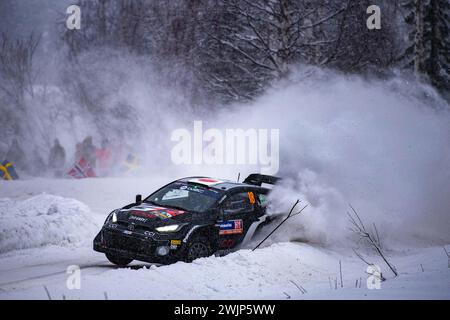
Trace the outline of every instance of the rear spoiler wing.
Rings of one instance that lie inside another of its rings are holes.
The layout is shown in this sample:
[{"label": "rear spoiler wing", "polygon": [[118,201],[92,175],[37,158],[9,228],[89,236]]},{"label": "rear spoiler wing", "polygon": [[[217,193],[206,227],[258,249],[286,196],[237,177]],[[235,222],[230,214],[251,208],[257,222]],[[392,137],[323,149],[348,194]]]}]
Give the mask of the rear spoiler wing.
[{"label": "rear spoiler wing", "polygon": [[273,185],[277,183],[281,178],[273,176],[258,174],[251,174],[242,182],[244,183],[253,185],[260,186],[264,183]]}]

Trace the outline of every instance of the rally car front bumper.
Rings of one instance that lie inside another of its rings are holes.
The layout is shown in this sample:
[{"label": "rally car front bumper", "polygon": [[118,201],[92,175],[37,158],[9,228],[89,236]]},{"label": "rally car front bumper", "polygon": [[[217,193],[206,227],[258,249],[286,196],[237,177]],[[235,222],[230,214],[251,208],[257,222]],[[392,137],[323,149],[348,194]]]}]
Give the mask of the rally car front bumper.
[{"label": "rally car front bumper", "polygon": [[168,234],[160,234],[146,230],[130,230],[124,226],[111,223],[104,226],[94,239],[93,244],[93,248],[95,251],[130,259],[154,263],[169,264],[181,260],[186,244],[183,240],[184,236],[184,232],[180,232]]}]

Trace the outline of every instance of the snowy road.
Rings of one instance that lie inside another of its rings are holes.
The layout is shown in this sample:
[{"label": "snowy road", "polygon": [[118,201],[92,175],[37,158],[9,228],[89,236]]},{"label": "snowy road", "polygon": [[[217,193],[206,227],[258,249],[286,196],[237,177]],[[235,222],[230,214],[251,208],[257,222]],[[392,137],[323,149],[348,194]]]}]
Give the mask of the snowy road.
[{"label": "snowy road", "polygon": [[[117,267],[108,262],[104,256],[95,252],[89,247],[85,247],[72,250],[65,250],[56,247],[36,250],[29,250],[21,253],[16,256],[12,255],[8,257],[0,257],[0,294],[16,290],[24,290],[37,287],[42,287],[52,285],[62,284],[66,282],[68,277],[67,268],[74,265],[79,267],[83,276],[93,276],[101,274],[107,271],[117,269]],[[129,267],[135,270],[141,268],[151,266],[146,263],[133,262]],[[57,253],[54,259],[48,258]]]},{"label": "snowy road", "polygon": [[[104,263],[103,259],[93,260],[88,260],[80,264],[80,259],[69,259],[48,263],[44,263],[20,266],[13,268],[7,266],[6,268],[0,268],[0,291],[9,291],[19,289],[26,289],[31,287],[44,286],[61,282],[64,282],[67,278],[67,267],[71,265],[78,265],[84,274],[94,275],[103,272],[102,267],[110,268],[111,267]],[[3,260],[2,265],[5,263]]]}]

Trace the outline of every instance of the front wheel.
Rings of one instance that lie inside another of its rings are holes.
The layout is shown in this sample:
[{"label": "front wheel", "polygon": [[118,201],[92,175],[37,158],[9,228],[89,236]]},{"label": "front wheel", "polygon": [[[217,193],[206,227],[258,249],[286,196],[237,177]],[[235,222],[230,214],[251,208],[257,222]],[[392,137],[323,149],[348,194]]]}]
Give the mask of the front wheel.
[{"label": "front wheel", "polygon": [[126,266],[133,261],[133,259],[125,258],[110,254],[105,254],[108,260],[112,263],[119,266],[120,267],[124,267]]},{"label": "front wheel", "polygon": [[187,262],[191,262],[199,258],[211,256],[213,252],[212,248],[207,238],[202,236],[198,237],[194,237],[190,242],[189,240],[186,256],[186,260]]}]

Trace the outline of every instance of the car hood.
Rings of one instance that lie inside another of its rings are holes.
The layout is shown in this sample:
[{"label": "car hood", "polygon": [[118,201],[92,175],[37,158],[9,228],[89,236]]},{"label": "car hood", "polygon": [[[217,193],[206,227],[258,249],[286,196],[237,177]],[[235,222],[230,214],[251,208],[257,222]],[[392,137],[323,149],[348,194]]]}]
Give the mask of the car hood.
[{"label": "car hood", "polygon": [[192,215],[190,212],[171,208],[142,203],[142,204],[130,207],[127,207],[119,210],[117,214],[118,222],[121,223],[133,224],[141,226],[151,227],[155,227],[179,223],[182,223],[190,221]]}]

